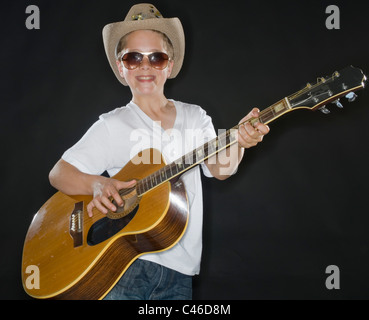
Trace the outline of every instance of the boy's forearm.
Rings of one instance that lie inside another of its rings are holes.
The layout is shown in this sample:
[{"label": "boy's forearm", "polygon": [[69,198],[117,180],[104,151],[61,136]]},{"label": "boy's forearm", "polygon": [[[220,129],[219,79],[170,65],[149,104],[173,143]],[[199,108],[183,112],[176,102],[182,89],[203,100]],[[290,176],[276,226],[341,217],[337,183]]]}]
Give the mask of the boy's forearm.
[{"label": "boy's forearm", "polygon": [[93,195],[93,185],[97,183],[101,179],[105,177],[86,174],[80,171],[75,167],[67,162],[61,159],[56,164],[50,172],[49,176],[49,180],[52,186],[64,193],[70,195]]},{"label": "boy's forearm", "polygon": [[212,157],[205,161],[205,163],[212,175],[216,178],[220,180],[225,180],[236,172],[237,168],[243,157],[244,153],[244,149],[242,148],[236,143],[228,148],[220,152],[216,155]]}]

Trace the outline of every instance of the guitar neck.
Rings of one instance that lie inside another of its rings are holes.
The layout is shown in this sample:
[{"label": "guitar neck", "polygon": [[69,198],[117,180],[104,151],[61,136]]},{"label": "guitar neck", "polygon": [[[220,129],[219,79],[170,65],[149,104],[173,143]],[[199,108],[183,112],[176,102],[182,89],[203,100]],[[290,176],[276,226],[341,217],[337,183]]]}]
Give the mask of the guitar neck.
[{"label": "guitar neck", "polygon": [[165,166],[148,176],[142,179],[137,182],[137,191],[140,196],[163,183],[179,175],[196,166],[211,157],[237,142],[236,137],[236,133],[240,125],[242,125],[247,122],[253,125],[258,122],[266,124],[271,122],[287,112],[291,111],[291,107],[288,98],[284,98],[271,106],[261,111],[258,118],[251,118],[244,122],[237,125],[221,134],[220,135],[181,157],[173,162]]}]

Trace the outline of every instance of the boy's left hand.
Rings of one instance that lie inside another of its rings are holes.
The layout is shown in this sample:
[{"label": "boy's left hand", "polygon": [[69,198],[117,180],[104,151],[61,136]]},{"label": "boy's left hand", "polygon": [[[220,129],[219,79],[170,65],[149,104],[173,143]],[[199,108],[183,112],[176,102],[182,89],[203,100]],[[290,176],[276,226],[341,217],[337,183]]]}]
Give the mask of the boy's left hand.
[{"label": "boy's left hand", "polygon": [[[270,130],[268,126],[259,122],[256,122],[253,127],[250,123],[245,123],[239,127],[237,139],[238,139],[239,146],[245,148],[249,148],[255,146],[263,140],[264,135],[266,135]],[[239,123],[241,123],[251,118],[258,118],[260,112],[258,108],[253,108],[249,114],[242,119]]]}]

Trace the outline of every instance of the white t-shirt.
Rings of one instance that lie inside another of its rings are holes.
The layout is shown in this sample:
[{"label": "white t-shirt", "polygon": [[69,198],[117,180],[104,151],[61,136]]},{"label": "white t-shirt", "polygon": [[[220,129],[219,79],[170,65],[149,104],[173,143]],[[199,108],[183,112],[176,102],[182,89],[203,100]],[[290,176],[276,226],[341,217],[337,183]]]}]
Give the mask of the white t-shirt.
[{"label": "white t-shirt", "polygon": [[[112,176],[118,173],[138,152],[148,148],[155,148],[160,150],[166,162],[170,163],[215,137],[216,135],[211,119],[201,107],[172,100],[176,108],[176,118],[173,128],[168,132],[150,118],[135,104],[131,102],[124,107],[118,108],[101,116],[78,142],[63,154],[62,159],[73,165],[85,173],[98,175],[106,171]],[[202,235],[203,213],[202,190],[199,165],[182,174],[182,179],[186,188],[190,211],[188,224],[185,234],[175,246],[168,250],[162,252],[145,254],[140,258],[154,262],[188,275],[199,274],[202,246]],[[212,177],[205,165],[201,164],[205,176]]]}]

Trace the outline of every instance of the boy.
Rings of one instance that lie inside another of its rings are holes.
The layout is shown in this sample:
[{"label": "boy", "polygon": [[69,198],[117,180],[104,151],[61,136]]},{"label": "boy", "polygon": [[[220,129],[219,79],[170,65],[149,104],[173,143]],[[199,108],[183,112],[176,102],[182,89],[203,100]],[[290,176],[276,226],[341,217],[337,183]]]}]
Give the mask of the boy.
[{"label": "boy", "polygon": [[[167,163],[171,162],[216,136],[211,119],[201,107],[165,98],[164,86],[167,79],[176,77],[183,63],[185,43],[182,26],[178,18],[164,18],[152,4],[140,4],[132,7],[124,21],[106,25],[103,31],[103,36],[106,53],[111,66],[119,81],[130,88],[133,100],[124,107],[116,109],[107,114],[103,114],[76,145],[66,151],[50,173],[50,182],[55,188],[69,195],[84,194],[93,196],[93,200],[86,206],[90,217],[95,209],[107,214],[109,208],[113,212],[124,203],[118,191],[135,185],[135,181],[124,182],[101,176],[105,169],[111,176],[117,173],[132,157],[132,150],[137,150],[139,137],[139,149],[144,149],[159,145]],[[105,298],[110,299],[192,299],[192,276],[199,273],[202,247],[202,191],[199,165],[181,176],[186,188],[189,205],[189,222],[185,233],[178,243],[170,249],[162,252],[144,255],[135,261]],[[219,154],[218,161],[207,160],[201,165],[204,175],[224,180],[234,173],[243,156],[243,149],[255,146],[270,129],[262,123],[257,123],[252,126],[248,123],[239,127],[237,138],[238,142]],[[253,109],[240,123],[251,117],[258,117],[258,109]],[[116,206],[111,202],[110,197],[115,200]]]}]

